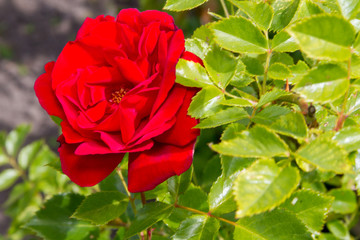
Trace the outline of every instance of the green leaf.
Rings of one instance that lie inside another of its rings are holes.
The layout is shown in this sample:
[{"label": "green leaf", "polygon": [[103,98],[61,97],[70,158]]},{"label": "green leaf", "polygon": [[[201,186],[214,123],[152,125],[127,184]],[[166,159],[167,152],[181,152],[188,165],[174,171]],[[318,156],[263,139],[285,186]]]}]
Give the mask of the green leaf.
[{"label": "green leaf", "polygon": [[308,190],[301,190],[296,192],[281,205],[279,207],[284,208],[295,214],[307,227],[307,228],[313,232],[319,232],[321,231],[328,212],[331,206],[333,199],[325,195],[314,191]]},{"label": "green leaf", "polygon": [[359,128],[354,126],[350,126],[342,129],[338,132],[337,132],[333,138],[333,140],[337,141],[340,145],[344,147],[348,152],[354,151],[360,149],[360,130]]},{"label": "green leaf", "polygon": [[200,88],[208,86],[213,84],[210,80],[207,74],[205,69],[198,63],[195,63],[195,62],[182,59],[179,59],[179,62],[177,63],[176,70],[176,82],[185,86],[190,87],[196,87]]},{"label": "green leaf", "polygon": [[193,168],[191,166],[187,171],[183,173],[179,176],[176,175],[168,179],[167,184],[168,191],[176,198],[178,196],[182,194],[187,190],[190,185],[192,177],[193,172]]},{"label": "green leaf", "polygon": [[234,193],[237,206],[236,216],[239,218],[263,212],[267,210],[270,210],[282,203],[285,199],[289,197],[296,188],[300,180],[300,176],[298,171],[296,168],[290,167],[281,168],[277,166],[273,160],[258,160],[250,167],[240,173],[234,183]]},{"label": "green leaf", "polygon": [[295,155],[303,160],[315,165],[319,168],[326,171],[332,171],[337,173],[341,173],[348,172],[351,168],[351,167],[347,159],[347,155],[344,149],[338,146],[333,140],[320,136],[311,142],[299,148]]},{"label": "green leaf", "polygon": [[349,240],[351,239],[350,234],[348,230],[346,225],[340,220],[335,220],[328,222],[326,225],[327,227],[330,231],[336,238],[336,239]]},{"label": "green leaf", "polygon": [[223,89],[225,89],[235,72],[237,65],[237,61],[231,53],[224,50],[222,50],[218,47],[214,45],[213,49],[208,52],[204,60],[204,65],[212,80],[217,85]]},{"label": "green leaf", "polygon": [[221,154],[242,157],[271,157],[279,155],[284,155],[288,154],[288,150],[286,144],[274,133],[266,128],[262,126],[256,126],[248,131],[244,131],[235,138],[227,141],[222,141],[221,143],[217,144],[211,146],[212,149]]},{"label": "green leaf", "polygon": [[214,115],[210,116],[210,117],[203,120],[197,125],[196,124],[195,128],[201,128],[199,129],[208,128],[212,128],[226,124],[240,120],[249,117],[247,113],[244,109],[235,107],[232,107],[218,112]]},{"label": "green leaf", "polygon": [[6,190],[8,188],[13,185],[20,175],[18,171],[14,169],[5,169],[0,172],[0,191]]},{"label": "green leaf", "polygon": [[26,137],[30,130],[30,126],[28,125],[20,125],[15,129],[10,132],[7,136],[5,142],[5,147],[7,152],[10,156],[15,157],[19,149],[23,143]]},{"label": "green leaf", "polygon": [[285,65],[281,63],[274,63],[269,67],[268,74],[270,78],[274,79],[278,79],[282,80],[292,77],[290,69]]},{"label": "green leaf", "polygon": [[289,236],[291,236],[291,240],[310,240],[312,239],[311,235],[308,231],[305,226],[294,214],[282,209],[276,209],[272,211],[248,217],[242,218],[237,222],[238,226],[235,227],[234,235],[234,239],[239,240],[283,240],[289,240]]},{"label": "green leaf", "polygon": [[268,127],[279,133],[285,135],[290,136],[296,138],[303,138],[307,137],[307,129],[308,129],[304,118],[302,114],[298,112],[290,112],[290,113],[286,115],[280,116],[281,117]]},{"label": "green leaf", "polygon": [[125,234],[125,238],[128,238],[146,229],[151,226],[157,222],[162,220],[168,217],[171,213],[174,207],[171,205],[160,202],[153,202],[151,203],[147,203],[144,207],[139,210],[134,220]]},{"label": "green leaf", "polygon": [[217,234],[220,227],[220,224],[218,220],[214,218],[203,215],[194,215],[187,219],[182,222],[172,239],[177,240],[210,240],[214,239]]},{"label": "green leaf", "polygon": [[[185,42],[185,47],[186,51],[193,53],[199,57],[199,58],[204,59],[206,55],[210,48],[209,44],[203,40],[198,38],[194,38],[190,39],[186,39]],[[180,58],[179,60],[181,60]]]},{"label": "green leaf", "polygon": [[241,131],[245,130],[245,126],[243,124],[239,123],[231,123],[233,124],[229,124],[225,129],[221,137],[221,140],[229,140],[235,138]]},{"label": "green leaf", "polygon": [[78,206],[79,206],[84,197],[80,195],[74,194],[65,194],[61,195],[56,195],[49,200],[45,203],[43,208],[41,208],[31,220],[24,226],[36,232],[40,236],[45,239],[50,240],[56,240],[89,239],[91,233],[98,228],[85,222],[79,221],[70,217]]},{"label": "green leaf", "polygon": [[307,18],[292,26],[287,30],[290,34],[298,43],[302,51],[311,57],[322,60],[344,61],[350,58],[350,47],[355,38],[355,31],[351,24],[344,19],[334,15],[322,14]]},{"label": "green leaf", "polygon": [[222,105],[231,106],[242,107],[253,106],[253,104],[247,100],[246,99],[234,98],[232,99],[227,99],[222,101],[221,103]]},{"label": "green leaf", "polygon": [[208,201],[207,195],[201,188],[192,184],[190,186],[185,193],[179,196],[179,200],[178,201],[179,205],[180,205],[196,209],[198,210],[207,212],[209,208],[208,206],[207,199]]},{"label": "green leaf", "polygon": [[257,108],[259,108],[266,104],[276,100],[281,97],[286,96],[292,94],[288,92],[276,88],[275,87],[273,91],[267,92],[263,95],[261,97],[256,107]]},{"label": "green leaf", "polygon": [[325,103],[333,101],[339,98],[344,95],[349,85],[349,81],[347,78],[347,71],[343,68],[338,65],[334,64],[322,64],[317,67],[309,71],[296,86],[293,90],[305,96],[308,101],[318,102]]},{"label": "green leaf", "polygon": [[351,190],[347,189],[334,189],[327,193],[335,198],[331,208],[331,211],[336,212],[334,213],[348,214],[352,213],[357,210],[357,201],[355,193]]},{"label": "green leaf", "polygon": [[296,84],[302,79],[305,74],[307,74],[307,73],[309,69],[308,65],[304,62],[300,60],[297,64],[289,67],[292,73],[293,77],[289,78],[289,83]]},{"label": "green leaf", "polygon": [[50,118],[59,126],[61,126],[61,122],[64,121],[60,118],[59,117],[50,115]]},{"label": "green leaf", "polygon": [[259,59],[250,57],[245,55],[245,56],[242,57],[241,60],[244,64],[246,68],[246,71],[251,75],[263,75],[264,73],[264,68],[261,61]]},{"label": "green leaf", "polygon": [[358,12],[359,14],[360,8],[360,2],[357,0],[337,0],[337,2],[340,8],[342,15],[347,19],[351,19],[355,17]]},{"label": "green leaf", "polygon": [[166,5],[165,3],[164,9],[174,11],[182,11],[191,9],[199,6],[206,2],[208,0],[166,0]]},{"label": "green leaf", "polygon": [[255,23],[263,30],[268,30],[269,28],[274,14],[272,9],[268,4],[261,2],[240,1],[236,0],[230,0],[231,4],[232,3],[242,11]]},{"label": "green leaf", "polygon": [[4,151],[2,147],[0,147],[0,166],[4,165],[9,163],[9,158],[5,152]]},{"label": "green leaf", "polygon": [[319,7],[315,2],[312,2],[312,0],[300,0],[299,6],[297,11],[293,19],[292,18],[292,22],[303,19],[303,18],[322,13],[324,13],[324,10]]},{"label": "green leaf", "polygon": [[99,224],[101,225],[105,224],[111,220],[116,218],[120,216],[126,209],[128,204],[128,197],[120,192],[112,191],[105,192],[99,192],[89,195],[85,199],[81,204],[76,210],[76,212],[71,216],[83,220],[88,220],[95,224]]},{"label": "green leaf", "polygon": [[214,114],[221,109],[221,104],[220,104],[224,98],[223,94],[220,90],[215,87],[211,86],[204,88],[196,94],[193,98],[188,110],[189,115],[195,118],[203,118]]},{"label": "green leaf", "polygon": [[240,53],[266,53],[267,49],[267,41],[265,37],[260,30],[255,26],[248,20],[242,17],[231,17],[222,20],[215,23],[210,26],[214,34],[214,39],[219,45],[219,46],[228,50]]},{"label": "green leaf", "polygon": [[232,194],[232,190],[234,181],[241,171],[246,168],[250,166],[254,161],[254,159],[246,158],[241,158],[225,156],[221,156],[223,171],[222,175],[215,181],[210,190],[209,197],[209,202],[210,212],[214,214],[222,214],[231,212],[236,210],[236,204],[234,200],[234,195]]},{"label": "green leaf", "polygon": [[277,34],[274,37],[272,41],[272,50],[276,52],[293,52],[299,49],[299,48],[293,37],[290,36],[287,32],[283,31],[282,31]]},{"label": "green leaf", "polygon": [[19,153],[18,159],[18,163],[21,168],[25,170],[34,159],[39,151],[43,144],[43,141],[41,140],[37,141],[36,141],[28,145],[21,149],[21,150]]},{"label": "green leaf", "polygon": [[209,28],[213,23],[209,23],[205,25],[202,25],[195,30],[192,36],[192,38],[196,38],[200,39],[204,41],[208,44],[212,44],[211,43],[213,39],[212,32]]},{"label": "green leaf", "polygon": [[293,18],[297,10],[300,0],[295,0],[291,1],[285,0],[276,0],[270,5],[272,5],[274,12],[274,17],[271,26],[271,30],[277,31],[281,30],[287,26]]},{"label": "green leaf", "polygon": [[252,120],[254,122],[260,124],[266,125],[270,125],[277,120],[280,116],[285,115],[291,112],[291,111],[289,108],[283,107],[276,105],[272,105],[270,106],[263,109],[263,110],[256,114]]}]

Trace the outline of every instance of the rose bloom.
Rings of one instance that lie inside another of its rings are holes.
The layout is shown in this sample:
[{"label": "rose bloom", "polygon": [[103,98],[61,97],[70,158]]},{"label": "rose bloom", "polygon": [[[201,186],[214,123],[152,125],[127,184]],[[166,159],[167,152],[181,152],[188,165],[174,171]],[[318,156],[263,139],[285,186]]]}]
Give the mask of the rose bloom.
[{"label": "rose bloom", "polygon": [[121,161],[125,153],[129,151],[128,178],[129,191],[136,192],[151,190],[173,175],[180,175],[191,166],[196,138],[199,134],[199,130],[193,128],[198,122],[187,115],[187,109],[197,89],[185,87],[175,83],[175,69],[179,58],[202,63],[198,57],[184,50],[184,39],[183,32],[177,28],[171,16],[161,11],[148,11],[140,12],[134,8],[121,11],[116,18],[109,16],[99,16],[95,19],[87,18],[78,32],[75,41],[68,42],[55,62],[50,62],[45,65],[45,72],[36,80],[34,88],[41,105],[48,113],[61,119],[62,135],[57,139],[60,143],[59,152],[63,172],[74,182],[81,186],[92,186],[100,182],[112,172]]}]

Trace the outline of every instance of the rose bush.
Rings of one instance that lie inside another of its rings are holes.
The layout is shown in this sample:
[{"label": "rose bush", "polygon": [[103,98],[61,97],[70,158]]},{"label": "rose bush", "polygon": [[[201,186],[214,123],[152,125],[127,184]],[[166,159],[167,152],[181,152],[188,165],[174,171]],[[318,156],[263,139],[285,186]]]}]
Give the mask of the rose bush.
[{"label": "rose bush", "polygon": [[155,11],[140,12],[134,8],[121,11],[116,18],[109,16],[100,16],[95,19],[87,18],[78,32],[75,41],[68,42],[56,61],[45,65],[46,72],[37,79],[34,87],[41,106],[51,115],[61,118],[62,135],[57,139],[60,143],[59,152],[63,172],[74,182],[81,186],[91,186],[97,184],[112,172],[122,159],[125,153],[129,151],[128,184],[130,192],[137,192],[150,190],[173,175],[182,173],[188,169],[192,163],[194,144],[199,131],[193,128],[198,122],[187,115],[187,109],[193,96],[196,92],[197,88],[188,88],[175,83],[175,68],[179,58],[197,62],[202,62],[198,57],[184,50],[184,37],[182,31],[176,27],[171,16],[163,12]]}]

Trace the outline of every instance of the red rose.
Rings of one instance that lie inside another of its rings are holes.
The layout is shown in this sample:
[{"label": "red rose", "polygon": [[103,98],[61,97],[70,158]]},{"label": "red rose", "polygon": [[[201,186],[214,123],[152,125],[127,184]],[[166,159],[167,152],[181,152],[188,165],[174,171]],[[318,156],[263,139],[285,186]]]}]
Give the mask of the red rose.
[{"label": "red rose", "polygon": [[200,59],[191,53],[184,52],[184,37],[182,31],[176,27],[171,16],[159,11],[150,11],[140,12],[135,9],[121,10],[116,19],[110,16],[100,16],[95,19],[87,18],[77,34],[75,41],[67,43],[56,62],[51,62],[45,65],[46,72],[37,79],[34,88],[41,105],[49,114],[62,119],[61,125],[63,134],[59,138],[60,145],[59,152],[63,172],[74,182],[81,186],[91,186],[97,184],[112,172],[122,159],[125,153],[129,151],[128,183],[130,192],[149,191],[173,175],[182,173],[188,169],[192,163],[194,144],[199,131],[193,128],[198,122],[187,115],[187,110],[196,89],[184,87],[175,83],[175,67],[180,57],[200,63]]}]

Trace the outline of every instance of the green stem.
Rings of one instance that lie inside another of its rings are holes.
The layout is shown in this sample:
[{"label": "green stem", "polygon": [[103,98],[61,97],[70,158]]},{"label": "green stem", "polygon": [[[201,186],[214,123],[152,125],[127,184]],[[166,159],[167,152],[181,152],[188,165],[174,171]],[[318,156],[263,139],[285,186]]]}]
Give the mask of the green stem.
[{"label": "green stem", "polygon": [[209,212],[208,213],[195,209],[180,205],[176,204],[174,204],[175,209],[176,208],[180,208],[197,214],[204,215],[215,218],[219,220],[227,223],[234,226],[240,226],[235,222],[231,221],[224,218],[213,215]]},{"label": "green stem", "polygon": [[121,168],[117,168],[116,171],[119,176],[122,183],[129,198],[129,200],[131,204],[133,211],[136,216],[137,212],[136,207],[135,205],[135,201],[134,203],[135,199],[133,198],[132,198],[131,194],[128,189],[127,184],[124,178],[122,173]]},{"label": "green stem", "polygon": [[343,103],[342,102],[342,107],[341,111],[338,115],[338,118],[335,125],[334,129],[335,131],[339,131],[342,128],[345,121],[347,117],[347,115],[345,114],[347,102],[350,94],[350,87],[351,69],[351,55],[348,61],[347,72],[347,81],[349,81],[349,85],[346,91]]},{"label": "green stem", "polygon": [[227,19],[229,16],[229,12],[228,11],[225,3],[224,0],[220,0],[222,6],[225,14],[226,16]]},{"label": "green stem", "polygon": [[[151,227],[152,226],[148,227],[146,233],[147,233],[146,236],[146,240],[151,240],[152,236],[152,231]],[[141,196],[141,200],[144,207],[146,203],[146,197],[144,192],[141,192],[140,194]]]}]

